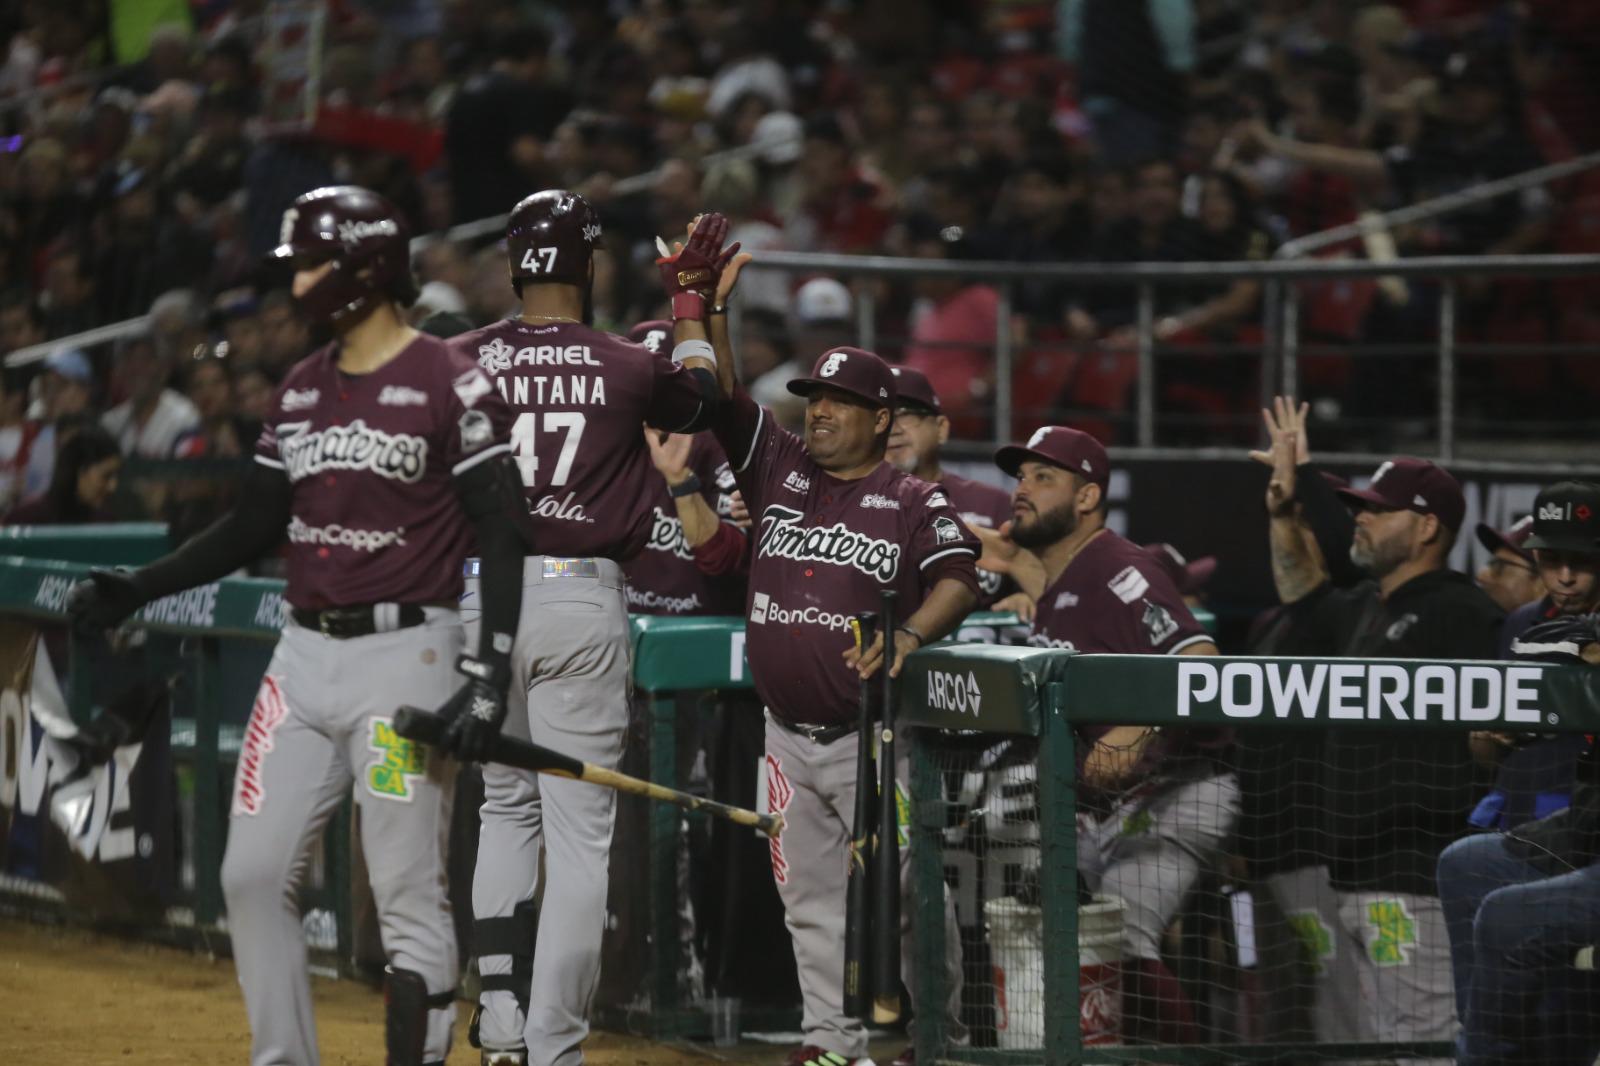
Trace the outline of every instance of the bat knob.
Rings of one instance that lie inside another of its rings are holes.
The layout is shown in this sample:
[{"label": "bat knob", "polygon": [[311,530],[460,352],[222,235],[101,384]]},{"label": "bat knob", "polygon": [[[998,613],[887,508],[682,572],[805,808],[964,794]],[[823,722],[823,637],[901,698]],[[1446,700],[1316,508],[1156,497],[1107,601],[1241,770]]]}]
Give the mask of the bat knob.
[{"label": "bat knob", "polygon": [[777,840],[781,835],[785,826],[785,818],[781,812],[773,812],[766,816],[766,821],[762,828],[766,835],[771,839]]}]

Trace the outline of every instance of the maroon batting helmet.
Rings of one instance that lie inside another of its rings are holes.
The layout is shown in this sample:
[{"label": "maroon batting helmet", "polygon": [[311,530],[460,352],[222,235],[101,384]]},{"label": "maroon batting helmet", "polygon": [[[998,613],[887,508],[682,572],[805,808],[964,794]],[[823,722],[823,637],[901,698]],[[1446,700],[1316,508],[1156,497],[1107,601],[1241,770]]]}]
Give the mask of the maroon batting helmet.
[{"label": "maroon batting helmet", "polygon": [[526,197],[515,206],[509,217],[506,233],[508,260],[513,284],[520,294],[522,283],[563,283],[588,288],[593,248],[601,235],[600,219],[583,195],[564,190],[545,190]]},{"label": "maroon batting helmet", "polygon": [[357,186],[328,186],[301,195],[283,215],[279,244],[270,254],[271,258],[296,260],[297,269],[331,262],[334,268],[297,299],[310,318],[337,323],[359,319],[378,300],[389,297],[407,306],[416,300],[418,289],[410,268],[409,231],[401,213],[382,196]]}]

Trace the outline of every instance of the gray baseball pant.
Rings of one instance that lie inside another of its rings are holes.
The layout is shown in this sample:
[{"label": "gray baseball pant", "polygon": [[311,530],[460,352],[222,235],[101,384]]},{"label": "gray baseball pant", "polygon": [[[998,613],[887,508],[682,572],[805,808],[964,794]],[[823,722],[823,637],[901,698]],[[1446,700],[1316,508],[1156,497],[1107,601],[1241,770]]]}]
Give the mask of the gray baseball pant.
[{"label": "gray baseball pant", "polygon": [[[1388,1041],[1451,1041],[1456,1037],[1457,1024],[1449,941],[1441,903],[1437,897],[1403,892],[1357,891],[1336,890],[1341,941],[1338,949],[1350,959],[1352,965],[1336,968],[1334,994],[1353,1010],[1356,1039],[1365,1042]],[[1411,1066],[1448,1066],[1452,1059],[1396,1059]]]},{"label": "gray baseball pant", "polygon": [[[775,881],[784,904],[802,992],[804,1042],[853,1059],[867,1054],[867,1033],[860,1021],[843,1013],[843,989],[848,853],[854,815],[858,738],[854,733],[822,745],[773,722],[769,713],[766,729],[766,809],[784,813],[784,830],[771,844]],[[946,968],[949,993],[946,1030],[954,1044],[966,1044],[967,1033],[959,1018],[962,985],[960,937],[952,897],[945,891]],[[912,988],[911,902],[909,895],[910,848],[900,848],[902,904],[902,973]],[[908,779],[909,755],[899,754],[895,773],[901,789]]]},{"label": "gray baseball pant", "polygon": [[[474,920],[507,918],[542,892],[526,1014],[511,991],[485,991],[480,998],[479,1037],[485,1050],[527,1049],[529,1066],[575,1066],[583,1061],[581,1046],[589,1032],[589,1013],[598,984],[616,793],[607,788],[488,763],[483,767],[485,791],[473,892]],[[556,560],[532,555],[525,563],[522,615],[513,651],[513,677],[504,734],[533,741],[586,762],[613,769],[620,765],[626,738],[631,681],[632,651],[620,567],[608,560]],[[525,956],[530,945],[474,943],[482,976],[512,974],[514,949]],[[462,606],[470,646],[477,644],[476,580],[470,578]]]},{"label": "gray baseball pant", "polygon": [[[449,699],[459,680],[452,667],[464,639],[456,611],[428,607],[424,625],[340,641],[291,623],[283,631],[257,694],[236,771],[229,835],[221,875],[234,956],[252,1030],[252,1066],[316,1066],[319,1061],[298,895],[316,841],[354,782],[363,844],[385,952],[392,967],[420,974],[430,994],[455,991],[458,973],[454,930],[447,901],[445,859],[455,770],[449,761],[392,733],[392,714],[403,703],[435,708]],[[449,1052],[454,1006],[429,1011],[425,1059],[443,1061]],[[375,1056],[385,1039],[374,1032]]]}]

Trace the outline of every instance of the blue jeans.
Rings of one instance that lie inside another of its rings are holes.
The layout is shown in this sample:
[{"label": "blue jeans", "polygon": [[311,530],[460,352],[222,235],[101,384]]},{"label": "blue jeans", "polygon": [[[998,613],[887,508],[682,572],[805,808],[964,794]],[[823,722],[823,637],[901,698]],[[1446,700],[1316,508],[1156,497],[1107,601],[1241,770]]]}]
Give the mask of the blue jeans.
[{"label": "blue jeans", "polygon": [[1458,1012],[1464,1027],[1458,1043],[1458,1062],[1464,1066],[1530,1060],[1533,1045],[1568,1036],[1539,1005],[1550,992],[1565,989],[1575,948],[1600,941],[1600,863],[1554,877],[1510,852],[1500,834],[1484,834],[1459,840],[1444,851],[1438,863],[1438,889],[1450,938]]}]

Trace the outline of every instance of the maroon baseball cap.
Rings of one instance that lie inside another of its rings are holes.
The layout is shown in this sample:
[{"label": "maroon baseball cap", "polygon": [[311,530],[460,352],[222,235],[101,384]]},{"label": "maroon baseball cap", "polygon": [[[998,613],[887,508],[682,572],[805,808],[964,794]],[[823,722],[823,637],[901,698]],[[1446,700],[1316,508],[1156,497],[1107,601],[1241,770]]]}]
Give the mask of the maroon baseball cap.
[{"label": "maroon baseball cap", "polygon": [[890,369],[896,380],[897,400],[899,405],[920,408],[932,414],[942,414],[942,410],[940,400],[925,374],[911,367],[897,366]]},{"label": "maroon baseball cap", "polygon": [[1018,476],[1022,462],[1039,461],[1066,469],[1105,489],[1109,481],[1109,461],[1105,450],[1099,441],[1087,433],[1064,426],[1045,426],[1036,431],[1025,444],[1012,444],[997,450],[994,461],[1002,471],[1012,476]]},{"label": "maroon baseball cap", "polygon": [[1534,520],[1531,514],[1517,521],[1505,531],[1495,529],[1486,523],[1478,523],[1475,528],[1475,533],[1478,540],[1491,554],[1503,548],[1510,551],[1531,564],[1535,561],[1531,550],[1525,547],[1525,543],[1533,533]]},{"label": "maroon baseball cap", "polygon": [[1367,489],[1342,488],[1335,491],[1348,503],[1369,504],[1389,510],[1408,510],[1437,517],[1441,523],[1453,531],[1459,530],[1465,514],[1465,501],[1460,485],[1454,477],[1431,461],[1409,457],[1401,457],[1381,464],[1374,473]]},{"label": "maroon baseball cap", "polygon": [[628,330],[626,337],[628,341],[642,345],[654,354],[669,355],[672,347],[673,329],[672,323],[664,320],[647,320],[637,324]]},{"label": "maroon baseball cap", "polygon": [[876,406],[893,408],[897,398],[897,385],[895,377],[887,363],[874,353],[858,348],[845,346],[830,349],[818,357],[811,376],[790,381],[787,385],[789,392],[806,397],[819,388],[832,388],[854,395]]},{"label": "maroon baseball cap", "polygon": [[1217,559],[1213,556],[1206,556],[1190,561],[1171,544],[1159,542],[1142,546],[1142,550],[1154,559],[1168,575],[1181,595],[1197,595],[1209,581],[1217,569]]}]

